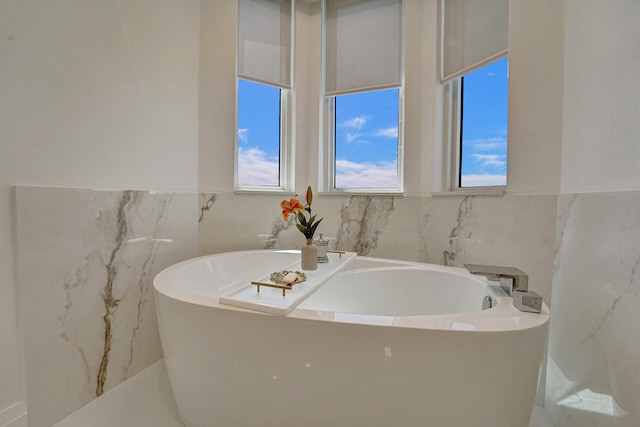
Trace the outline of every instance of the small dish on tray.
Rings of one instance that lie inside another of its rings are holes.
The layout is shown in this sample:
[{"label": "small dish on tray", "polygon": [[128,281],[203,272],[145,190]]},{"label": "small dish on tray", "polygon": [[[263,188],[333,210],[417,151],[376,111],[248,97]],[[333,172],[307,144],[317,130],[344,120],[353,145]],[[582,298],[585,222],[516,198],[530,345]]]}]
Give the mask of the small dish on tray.
[{"label": "small dish on tray", "polygon": [[[288,286],[292,286],[303,282],[307,280],[306,276],[303,272],[295,271],[284,270],[279,272],[273,272],[270,277],[270,280],[275,283]],[[286,277],[289,280],[285,280]],[[293,281],[290,279],[293,278]]]}]

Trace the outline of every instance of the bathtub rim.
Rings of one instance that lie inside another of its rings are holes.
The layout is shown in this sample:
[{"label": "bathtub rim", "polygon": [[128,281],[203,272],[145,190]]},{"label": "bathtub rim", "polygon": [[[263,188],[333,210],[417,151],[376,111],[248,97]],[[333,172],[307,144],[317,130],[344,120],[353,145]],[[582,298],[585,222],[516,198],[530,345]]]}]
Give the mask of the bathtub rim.
[{"label": "bathtub rim", "polygon": [[[353,321],[345,322],[378,326],[440,330],[456,332],[479,332],[516,331],[545,326],[550,319],[550,310],[544,302],[541,314],[521,312],[513,304],[510,296],[496,288],[495,297],[498,303],[495,307],[483,311],[464,313],[429,315],[395,316],[392,324],[381,325],[379,319],[391,316],[363,315],[361,321]],[[255,250],[231,251],[192,258],[167,267],[157,274],[153,281],[154,290],[169,298],[186,303],[218,309],[237,311],[270,316],[275,316],[268,313],[222,304],[212,298],[182,290],[173,285],[174,274],[187,265],[216,257],[227,256],[231,254],[246,255],[269,252],[299,253],[299,250],[278,250],[261,249]],[[410,261],[358,256],[353,264],[336,275],[341,275],[369,271],[407,268],[419,270],[441,271],[467,277],[493,287],[492,283],[481,277],[470,274],[466,269],[454,267]],[[322,310],[312,310],[301,308],[296,308],[286,316],[274,315],[295,319],[344,323],[344,321],[337,319],[335,314],[351,314]],[[380,265],[368,267],[358,266],[358,261]],[[387,264],[386,268],[379,264]]]}]

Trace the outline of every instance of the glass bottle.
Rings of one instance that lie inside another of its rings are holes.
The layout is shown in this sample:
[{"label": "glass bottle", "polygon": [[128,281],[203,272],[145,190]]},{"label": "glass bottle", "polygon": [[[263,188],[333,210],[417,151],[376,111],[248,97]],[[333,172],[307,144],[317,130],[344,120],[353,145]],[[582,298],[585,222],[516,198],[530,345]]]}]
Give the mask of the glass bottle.
[{"label": "glass bottle", "polygon": [[317,238],[313,239],[313,245],[318,248],[317,261],[319,263],[326,263],[329,261],[327,255],[327,251],[329,239],[324,237],[322,232],[320,232]]}]

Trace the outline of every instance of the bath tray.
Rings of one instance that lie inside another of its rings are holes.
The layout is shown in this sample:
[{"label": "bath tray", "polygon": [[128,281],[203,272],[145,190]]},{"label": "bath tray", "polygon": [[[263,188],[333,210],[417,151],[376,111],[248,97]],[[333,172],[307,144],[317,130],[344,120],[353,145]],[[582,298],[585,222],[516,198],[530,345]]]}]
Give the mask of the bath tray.
[{"label": "bath tray", "polygon": [[[299,283],[283,292],[282,287],[261,287],[260,292],[257,291],[257,287],[251,283],[226,295],[220,297],[219,302],[223,304],[274,314],[287,315],[303,301],[320,287],[335,274],[343,269],[356,258],[356,253],[348,252],[343,254],[333,253],[328,253],[329,263],[319,263],[316,271],[305,271],[306,281]],[[286,266],[285,270],[294,271],[301,270],[300,261],[290,266]],[[256,278],[255,282],[262,283],[271,283],[270,276],[260,278]],[[276,270],[284,266],[273,266]]]}]

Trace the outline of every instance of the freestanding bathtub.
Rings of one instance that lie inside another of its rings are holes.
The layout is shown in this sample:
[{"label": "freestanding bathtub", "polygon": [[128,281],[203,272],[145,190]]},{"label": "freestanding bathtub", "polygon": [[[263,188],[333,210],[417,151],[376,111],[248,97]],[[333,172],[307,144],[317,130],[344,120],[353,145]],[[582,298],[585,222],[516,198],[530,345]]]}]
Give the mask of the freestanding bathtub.
[{"label": "freestanding bathtub", "polygon": [[[180,415],[187,427],[301,426],[336,427],[340,426],[527,427],[532,410],[540,365],[547,339],[549,312],[546,305],[541,314],[519,312],[508,297],[485,280],[462,269],[425,264],[357,257],[284,316],[219,303],[220,297],[245,287],[250,282],[296,263],[300,253],[289,251],[246,251],[214,255],[186,261],[163,270],[154,280],[158,319],[167,370]],[[493,308],[481,310],[486,295],[495,303]]]}]

